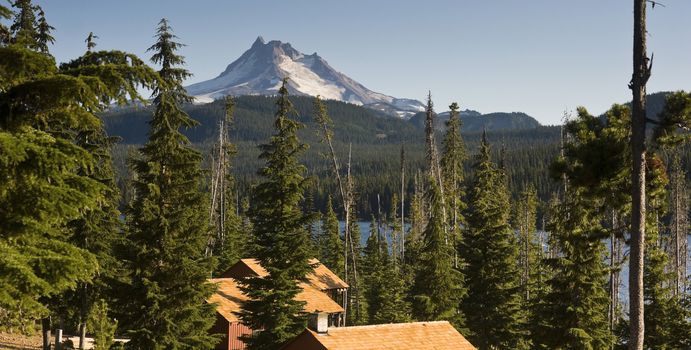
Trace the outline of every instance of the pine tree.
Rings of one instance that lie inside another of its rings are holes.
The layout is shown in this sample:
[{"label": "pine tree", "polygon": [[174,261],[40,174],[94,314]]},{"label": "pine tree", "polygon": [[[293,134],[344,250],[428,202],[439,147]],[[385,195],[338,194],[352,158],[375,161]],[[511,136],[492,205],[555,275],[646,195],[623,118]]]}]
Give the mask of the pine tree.
[{"label": "pine tree", "polygon": [[207,333],[214,321],[214,306],[205,302],[215,290],[206,280],[214,268],[213,259],[204,255],[209,236],[208,203],[202,190],[201,154],[192,148],[189,141],[181,132],[181,127],[191,127],[197,124],[180,107],[191,100],[182,86],[183,80],[191,74],[179,67],[185,60],[175,52],[183,45],[177,43],[167,20],[163,18],[159,23],[156,36],[157,42],[148,49],[153,52],[152,61],[161,66],[159,73],[161,81],[153,90],[155,108],[148,141],[141,150],[141,157],[134,160],[132,165],[137,175],[134,185],[136,196],[127,213],[127,227],[131,256],[131,286],[127,292],[130,300],[129,326],[131,339],[126,346],[131,349],[212,349],[217,339]]},{"label": "pine tree", "polygon": [[13,23],[10,28],[12,35],[11,43],[33,50],[39,50],[40,46],[37,36],[38,36],[36,23],[35,6],[31,4],[31,0],[15,0],[12,4],[13,7],[17,9]]},{"label": "pine tree", "polygon": [[674,287],[674,294],[684,293],[687,274],[686,268],[689,250],[687,238],[689,230],[689,196],[687,190],[687,186],[686,173],[682,167],[678,152],[675,152],[672,161],[670,169],[670,199],[669,208],[671,216],[670,223],[671,255],[671,269],[674,273],[672,283]]},{"label": "pine tree", "polygon": [[276,132],[271,138],[269,143],[260,146],[262,152],[260,157],[268,163],[258,172],[265,180],[254,189],[249,215],[253,223],[256,248],[256,257],[261,265],[269,273],[266,278],[249,278],[241,281],[241,289],[250,299],[243,303],[239,316],[244,324],[253,329],[264,330],[255,335],[246,339],[249,349],[275,349],[305,329],[306,318],[301,314],[304,302],[295,301],[295,297],[301,290],[298,282],[303,280],[310,270],[309,259],[309,238],[304,228],[309,218],[302,213],[300,205],[303,195],[306,181],[303,177],[305,167],[298,163],[297,155],[307,148],[300,143],[296,134],[300,127],[299,123],[289,118],[290,113],[294,113],[292,104],[288,98],[287,79],[284,79],[276,105],[277,109],[274,125]]},{"label": "pine tree", "polygon": [[323,215],[322,232],[323,237],[320,241],[324,244],[322,248],[324,252],[322,259],[322,263],[339,276],[344,276],[344,245],[340,235],[339,224],[338,219],[333,209],[332,204],[331,196],[328,196],[327,203],[327,212]]},{"label": "pine tree", "polygon": [[[465,146],[460,134],[461,124],[459,116],[459,108],[458,104],[454,102],[449,106],[450,110],[450,117],[446,124],[447,128],[443,143],[443,151],[441,161],[442,176],[444,180],[444,186],[449,208],[449,223],[452,241],[455,248],[461,239],[461,228],[466,223],[462,213],[467,209],[463,199],[465,196],[463,163],[466,159],[466,153]],[[461,266],[455,253],[454,267]]]},{"label": "pine tree", "polygon": [[515,237],[508,224],[509,216],[508,195],[503,175],[490,158],[490,147],[485,134],[483,134],[480,151],[473,166],[474,176],[471,183],[466,218],[468,222],[461,247],[461,255],[466,261],[464,272],[468,294],[462,303],[462,310],[465,314],[471,342],[480,349],[503,348],[525,348],[524,316],[521,310],[520,277],[516,263],[518,256]]},{"label": "pine tree", "polygon": [[398,195],[394,193],[391,200],[390,208],[390,212],[388,216],[388,226],[390,230],[391,252],[391,258],[395,268],[399,269],[401,264],[403,239],[403,230],[398,213]]},{"label": "pine tree", "polygon": [[364,292],[365,288],[364,274],[365,268],[363,261],[361,243],[360,245],[361,235],[360,226],[355,212],[351,210],[351,219],[349,222],[351,226],[350,233],[352,240],[350,247],[352,251],[348,256],[351,260],[350,266],[356,266],[356,269],[349,269],[349,274],[348,279],[350,287],[348,290],[348,312],[346,316],[346,321],[347,325],[363,325],[367,323],[367,303]]},{"label": "pine tree", "polygon": [[463,317],[458,309],[460,300],[465,296],[466,292],[463,287],[463,275],[454,268],[454,247],[445,240],[439,188],[433,178],[430,177],[430,191],[429,196],[432,205],[430,219],[425,230],[424,243],[420,253],[413,289],[413,317],[418,320],[425,321],[448,320],[457,327],[463,327]]},{"label": "pine tree", "polygon": [[554,209],[557,215],[553,216],[549,226],[553,243],[560,253],[557,257],[548,260],[549,265],[554,272],[548,283],[550,292],[538,303],[537,310],[539,323],[535,327],[535,331],[532,335],[534,346],[540,349],[557,349],[561,348],[580,349],[609,349],[612,343],[607,317],[608,307],[608,298],[605,286],[607,272],[604,265],[604,247],[602,240],[606,237],[606,233],[600,225],[601,218],[596,211],[590,210],[595,203],[589,203],[584,200],[584,194],[568,192],[566,202]]},{"label": "pine tree", "polygon": [[536,287],[536,278],[539,261],[538,260],[542,248],[538,245],[536,224],[537,220],[537,193],[533,186],[529,186],[521,192],[518,202],[515,207],[515,211],[513,219],[513,227],[517,229],[518,235],[519,256],[518,263],[521,274],[520,280],[523,302],[526,307],[530,304],[531,297]]},{"label": "pine tree", "polygon": [[368,323],[371,324],[409,322],[409,306],[405,298],[405,285],[400,273],[396,271],[388,253],[388,245],[379,232],[378,224],[373,216],[370,228],[370,234],[364,251],[363,268],[365,290],[364,294],[367,302]]},{"label": "pine tree", "polygon": [[35,36],[25,34],[33,29],[33,12],[30,1],[18,1],[13,4],[19,9],[12,32],[19,35],[19,44],[0,47],[0,175],[5,181],[0,182],[0,262],[0,308],[5,311],[0,322],[10,328],[18,327],[23,331],[28,331],[36,318],[48,315],[46,299],[90,282],[100,265],[104,276],[109,274],[110,268],[97,247],[92,254],[87,249],[107,244],[107,236],[87,248],[80,244],[75,224],[79,222],[98,222],[98,218],[116,215],[109,208],[113,194],[108,184],[113,180],[108,173],[109,159],[94,139],[83,143],[83,135],[103,135],[102,125],[96,114],[113,101],[121,102],[128,99],[141,100],[136,90],[141,86],[150,87],[157,75],[134,55],[116,51],[103,52],[95,57],[82,57],[57,67],[52,56],[39,51]]},{"label": "pine tree", "polygon": [[648,211],[646,234],[646,263],[644,271],[645,321],[645,334],[644,343],[646,348],[657,349],[677,349],[682,348],[687,339],[683,332],[676,332],[685,327],[691,327],[691,321],[685,318],[681,298],[676,292],[676,285],[669,282],[674,280],[673,275],[676,271],[667,269],[669,262],[668,256],[663,249],[663,242],[659,232],[661,227],[660,218],[666,213],[667,191],[667,176],[662,161],[657,157],[649,155],[648,163],[647,199]]},{"label": "pine tree", "polygon": [[40,6],[36,5],[34,8],[38,15],[36,25],[36,36],[37,48],[39,52],[45,53],[49,53],[48,44],[53,44],[55,40],[51,33],[55,28],[50,25],[45,18],[45,14],[43,10]]}]

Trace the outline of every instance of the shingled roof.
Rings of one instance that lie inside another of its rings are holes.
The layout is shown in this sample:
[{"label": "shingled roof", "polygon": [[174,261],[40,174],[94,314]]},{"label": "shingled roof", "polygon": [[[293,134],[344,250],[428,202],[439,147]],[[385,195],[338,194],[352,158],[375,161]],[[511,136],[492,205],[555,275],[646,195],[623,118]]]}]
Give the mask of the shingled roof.
[{"label": "shingled roof", "polygon": [[471,344],[447,321],[439,321],[435,322],[424,322],[362,326],[329,328],[327,333],[321,334],[307,329],[297,337],[282,347],[281,350],[309,350],[313,349],[330,350],[417,350],[425,349],[446,350],[475,350],[476,348]]},{"label": "shingled roof", "polygon": [[[217,291],[208,299],[208,303],[217,303],[217,312],[229,322],[239,322],[239,317],[234,313],[240,311],[242,302],[248,299],[239,288],[237,280],[230,278],[218,278],[208,280],[218,285]],[[305,302],[303,309],[304,312],[309,313],[326,312],[324,313],[340,313],[344,312],[342,307],[327,295],[308,283],[300,283],[302,290],[294,299]]]},{"label": "shingled roof", "polygon": [[[323,291],[327,290],[342,289],[349,288],[348,284],[341,279],[317,259],[310,259],[309,263],[313,266],[313,272],[307,276],[309,283],[316,288]],[[259,263],[256,259],[248,258],[239,261],[220,276],[238,279],[247,277],[251,275],[263,277],[269,274]]]}]

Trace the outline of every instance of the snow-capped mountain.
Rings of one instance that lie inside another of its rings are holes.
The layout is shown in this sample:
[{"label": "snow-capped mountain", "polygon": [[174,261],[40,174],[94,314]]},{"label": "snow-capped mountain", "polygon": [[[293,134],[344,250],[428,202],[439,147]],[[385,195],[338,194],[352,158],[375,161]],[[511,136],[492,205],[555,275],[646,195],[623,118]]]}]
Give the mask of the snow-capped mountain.
[{"label": "snow-capped mountain", "polygon": [[317,96],[327,99],[338,100],[364,106],[403,118],[408,118],[416,113],[424,110],[424,105],[419,101],[411,99],[401,99],[372,91],[345,75],[335,70],[322,58],[316,54],[306,55],[294,49],[290,44],[279,41],[266,42],[260,35],[251,47],[225,69],[218,77],[191,85],[186,88],[189,94],[194,96],[198,103],[207,103],[227,95],[275,95],[280,87],[282,78],[289,77],[289,90],[290,94]]}]

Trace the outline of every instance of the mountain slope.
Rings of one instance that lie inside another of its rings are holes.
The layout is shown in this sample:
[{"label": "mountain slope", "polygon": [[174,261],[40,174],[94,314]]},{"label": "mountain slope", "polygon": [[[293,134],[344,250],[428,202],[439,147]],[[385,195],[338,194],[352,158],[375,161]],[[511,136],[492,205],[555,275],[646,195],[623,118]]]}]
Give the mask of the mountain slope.
[{"label": "mountain slope", "polygon": [[325,99],[336,100],[364,106],[396,116],[406,118],[424,109],[424,105],[419,101],[411,99],[401,99],[372,91],[356,81],[332,68],[324,59],[315,53],[307,56],[293,48],[290,44],[279,41],[265,42],[262,37],[258,37],[252,46],[233,62],[216,78],[187,86],[188,93],[195,96],[197,102],[206,103],[227,95],[275,95],[280,86],[282,78],[289,77],[289,92],[294,95],[320,96]]},{"label": "mountain slope", "polygon": [[[542,125],[532,117],[524,113],[518,112],[507,113],[503,112],[499,112],[484,114],[471,110],[460,111],[460,118],[462,123],[461,132],[480,132],[484,130],[491,131],[526,130],[538,128]],[[410,118],[409,122],[419,128],[424,128],[426,114],[422,112],[416,114]],[[449,112],[438,113],[435,124],[436,130],[445,130],[445,123],[449,117]]]}]

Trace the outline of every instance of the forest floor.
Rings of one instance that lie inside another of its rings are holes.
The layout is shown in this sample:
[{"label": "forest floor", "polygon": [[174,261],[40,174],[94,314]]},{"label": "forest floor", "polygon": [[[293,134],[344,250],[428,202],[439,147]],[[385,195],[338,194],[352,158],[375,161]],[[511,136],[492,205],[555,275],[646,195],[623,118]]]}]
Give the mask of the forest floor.
[{"label": "forest floor", "polygon": [[40,335],[28,336],[17,334],[10,333],[0,332],[0,349],[5,350],[28,350],[41,349],[42,339]]}]

